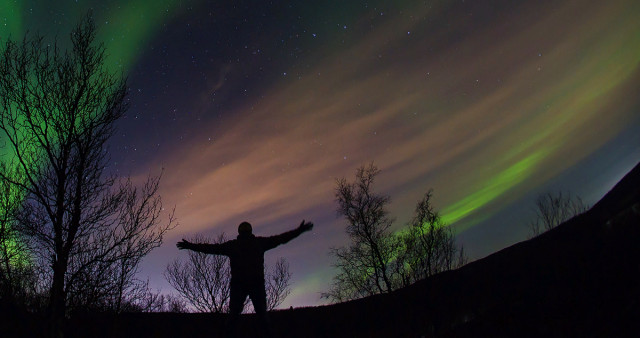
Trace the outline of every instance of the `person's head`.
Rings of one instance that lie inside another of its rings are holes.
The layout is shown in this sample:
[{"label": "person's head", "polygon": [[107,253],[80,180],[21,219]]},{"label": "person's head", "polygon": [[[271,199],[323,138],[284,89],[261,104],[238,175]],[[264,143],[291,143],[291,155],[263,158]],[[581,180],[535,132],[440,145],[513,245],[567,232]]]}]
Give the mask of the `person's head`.
[{"label": "person's head", "polygon": [[252,233],[252,227],[250,223],[245,221],[239,225],[238,230],[239,235],[251,235]]}]

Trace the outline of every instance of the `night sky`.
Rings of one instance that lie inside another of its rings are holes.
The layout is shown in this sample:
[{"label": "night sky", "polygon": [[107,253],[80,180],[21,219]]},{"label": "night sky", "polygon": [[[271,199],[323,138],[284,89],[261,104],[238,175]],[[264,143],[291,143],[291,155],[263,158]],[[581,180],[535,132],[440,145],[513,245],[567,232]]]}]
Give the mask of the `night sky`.
[{"label": "night sky", "polygon": [[418,199],[433,187],[435,204],[445,221],[452,225],[472,260],[528,238],[527,222],[533,215],[533,200],[542,192],[563,190],[579,196],[592,205],[640,160],[640,2],[633,0],[589,1],[392,1],[44,1],[35,1],[0,1],[0,38],[21,38],[27,30],[66,39],[71,28],[91,8],[109,57],[107,67],[128,76],[131,106],[111,143],[112,170],[139,179],[163,171],[161,194],[167,208],[175,205],[179,226],[168,234],[163,245],[145,259],[140,276],[164,292],[173,291],[161,274],[169,261],[187,255],[175,248],[175,241],[199,233],[211,236],[224,232],[233,237],[241,220],[252,222],[256,235],[271,235],[294,228],[303,218],[315,222],[314,231],[266,254],[267,263],[286,256],[293,274],[293,291],[282,307],[322,304],[318,293],[327,290],[332,274],[330,248],[348,243],[343,220],[337,217],[333,193],[337,177],[353,178],[357,166],[373,161],[382,170],[374,189],[391,197],[390,211],[397,229],[408,223]]}]

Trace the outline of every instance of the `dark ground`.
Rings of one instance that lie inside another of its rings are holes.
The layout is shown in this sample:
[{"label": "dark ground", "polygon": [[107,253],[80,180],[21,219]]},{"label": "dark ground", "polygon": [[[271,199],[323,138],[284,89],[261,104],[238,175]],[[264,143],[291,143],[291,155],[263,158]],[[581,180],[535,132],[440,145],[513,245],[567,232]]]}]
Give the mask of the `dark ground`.
[{"label": "dark ground", "polygon": [[[639,164],[589,211],[535,238],[514,245],[456,270],[440,274],[388,295],[381,295],[335,305],[271,312],[270,317],[275,337],[635,337],[640,336],[640,176]],[[78,316],[70,320],[67,336],[74,337],[219,337],[223,333],[224,315],[200,314],[140,313],[115,316],[102,314]],[[2,332],[12,336],[33,336],[39,332],[39,321],[30,314],[0,308],[5,313]],[[252,315],[244,315],[240,322],[243,337],[257,337],[257,319]]]}]

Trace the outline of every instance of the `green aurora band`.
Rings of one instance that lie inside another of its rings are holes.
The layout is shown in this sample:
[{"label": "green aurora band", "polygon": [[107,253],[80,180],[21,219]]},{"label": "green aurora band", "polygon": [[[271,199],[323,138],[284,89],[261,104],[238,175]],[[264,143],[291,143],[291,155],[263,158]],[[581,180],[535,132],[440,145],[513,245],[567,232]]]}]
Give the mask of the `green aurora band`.
[{"label": "green aurora band", "polygon": [[[499,197],[529,177],[535,170],[535,166],[543,160],[545,156],[551,150],[539,150],[498,173],[487,182],[483,187],[467,196],[461,200],[443,209],[441,220],[448,225],[453,224],[462,219],[468,216],[474,211],[486,205]],[[476,222],[482,221],[477,218]]]},{"label": "green aurora band", "polygon": [[[616,90],[630,80],[639,69],[640,61],[640,34],[625,34],[628,30],[640,32],[640,23],[634,15],[637,11],[625,11],[626,15],[607,20],[606,29],[599,31],[598,43],[593,45],[575,67],[560,83],[547,93],[547,102],[541,106],[558,105],[562,107],[562,111],[554,116],[555,122],[544,129],[536,131],[526,143],[510,150],[504,158],[509,159],[520,157],[521,159],[512,164],[502,164],[502,169],[487,179],[483,185],[468,193],[462,199],[442,208],[442,221],[446,224],[451,225],[469,217],[457,231],[462,231],[489,218],[492,214],[486,213],[480,217],[472,217],[474,212],[495,201],[511,190],[537,173],[538,167],[561,146],[569,136],[562,130],[569,130],[572,123],[581,122],[588,118],[598,119],[599,108],[608,102],[608,98],[614,96]],[[540,108],[533,108],[533,116],[539,116],[543,113],[535,113]],[[524,129],[513,134],[530,133]],[[553,135],[564,135],[561,139]]]}]

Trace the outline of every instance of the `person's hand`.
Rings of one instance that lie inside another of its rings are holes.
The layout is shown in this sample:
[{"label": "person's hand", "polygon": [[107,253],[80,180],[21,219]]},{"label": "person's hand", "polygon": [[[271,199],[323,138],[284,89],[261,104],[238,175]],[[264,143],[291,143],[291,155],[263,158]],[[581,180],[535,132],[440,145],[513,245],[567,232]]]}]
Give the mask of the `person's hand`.
[{"label": "person's hand", "polygon": [[181,241],[176,244],[177,248],[181,250],[185,249],[189,249],[191,243],[184,239],[181,240],[183,241]]},{"label": "person's hand", "polygon": [[299,226],[299,229],[303,232],[310,231],[313,227],[313,223],[311,222],[305,222],[303,219]]}]

